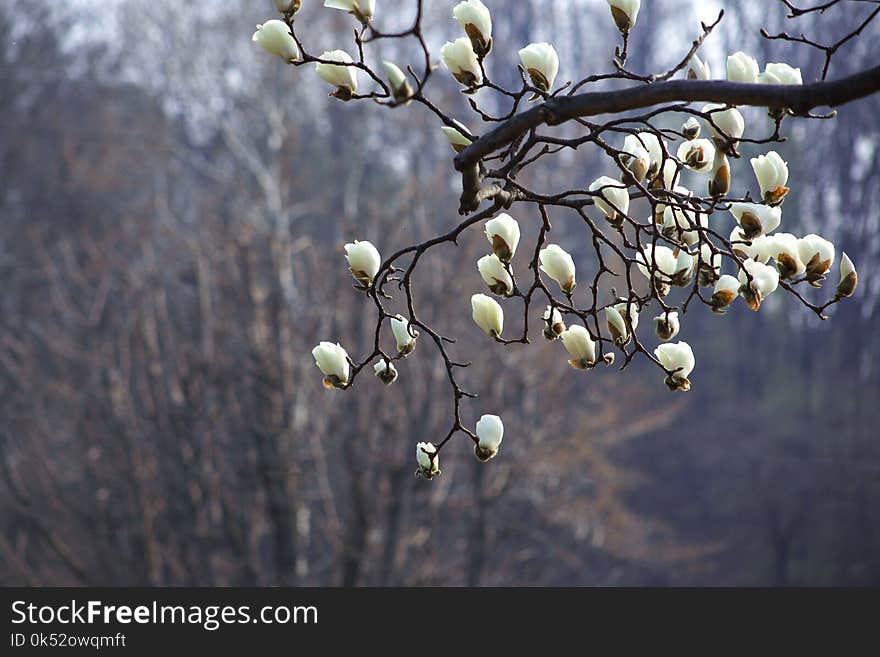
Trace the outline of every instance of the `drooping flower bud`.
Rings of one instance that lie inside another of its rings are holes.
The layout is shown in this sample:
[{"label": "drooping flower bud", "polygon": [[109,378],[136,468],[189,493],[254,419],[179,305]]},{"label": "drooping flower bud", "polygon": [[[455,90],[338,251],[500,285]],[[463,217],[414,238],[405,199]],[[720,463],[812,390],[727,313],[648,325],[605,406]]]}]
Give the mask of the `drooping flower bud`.
[{"label": "drooping flower bud", "polygon": [[470,41],[467,37],[461,37],[452,42],[446,42],[441,49],[441,56],[445,65],[458,82],[469,89],[473,89],[482,83],[483,77],[479,62]]},{"label": "drooping flower bud", "polygon": [[[534,87],[547,94],[552,88],[559,68],[559,58],[553,46],[547,42],[531,43],[519,51],[520,60],[523,68],[529,76]],[[540,97],[537,93],[530,100],[534,100]]]},{"label": "drooping flower bud", "polygon": [[453,16],[463,28],[470,39],[474,52],[480,57],[485,57],[492,50],[492,24],[490,12],[481,0],[466,0],[456,5],[453,10]]},{"label": "drooping flower bud", "polygon": [[482,257],[477,262],[478,270],[482,278],[492,292],[498,296],[507,297],[513,292],[513,279],[497,255],[493,253]]},{"label": "drooping flower bud", "polygon": [[416,340],[419,335],[419,331],[409,325],[409,321],[398,313],[390,322],[393,334],[395,338],[399,355],[406,357],[413,351],[416,345]]},{"label": "drooping flower bud", "polygon": [[640,7],[641,0],[607,0],[611,11],[612,16],[617,27],[622,34],[626,35],[635,25]]},{"label": "drooping flower bud", "polygon": [[549,340],[556,340],[566,329],[561,313],[558,308],[552,307],[548,305],[542,316],[545,326],[543,332],[545,338]]},{"label": "drooping flower bud", "polygon": [[[771,293],[777,289],[779,280],[779,274],[777,268],[749,259],[744,261],[743,266],[738,275],[740,285],[740,294],[746,301],[750,309],[754,311],[758,311],[762,303]],[[747,273],[752,277],[751,284],[748,280]]]},{"label": "drooping flower bud", "polygon": [[436,446],[431,442],[418,442],[416,448],[416,456],[419,469],[416,474],[421,476],[429,480],[441,474],[439,467],[439,455]]},{"label": "drooping flower bud", "polygon": [[453,121],[458,127],[442,126],[441,130],[455,151],[459,153],[473,142],[465,133],[471,133],[464,125],[457,121]]},{"label": "drooping flower bud", "polygon": [[342,10],[352,14],[359,21],[363,24],[367,24],[373,17],[375,10],[375,0],[325,0],[324,7]]},{"label": "drooping flower bud", "polygon": [[[315,63],[315,70],[324,81],[337,88],[330,95],[344,101],[350,100],[357,92],[357,69],[351,56],[344,50],[324,51],[318,59],[325,61]],[[339,62],[339,64],[328,63],[324,62]]]},{"label": "drooping flower bud", "polygon": [[654,318],[655,326],[655,332],[660,340],[667,341],[676,337],[680,330],[679,312],[673,311],[668,313],[664,313]]},{"label": "drooping flower bud", "polygon": [[478,440],[474,447],[475,454],[479,460],[485,462],[496,456],[503,438],[504,428],[501,418],[496,415],[484,414],[476,424],[476,432]]},{"label": "drooping flower bud", "polygon": [[344,388],[349,379],[349,367],[348,356],[345,350],[338,344],[324,341],[312,349],[312,354],[318,367],[324,375],[323,383],[326,388]]},{"label": "drooping flower bud", "polygon": [[576,285],[576,275],[575,266],[571,255],[555,244],[551,244],[546,247],[541,249],[539,253],[540,269],[558,283],[562,291],[567,295],[571,294]]},{"label": "drooping flower bud", "polygon": [[573,325],[559,335],[565,348],[571,357],[569,361],[570,366],[575,369],[585,370],[593,368],[596,363],[595,343],[586,328],[580,325]]},{"label": "drooping flower bud", "polygon": [[381,264],[381,257],[376,247],[368,241],[356,241],[349,243],[344,246],[348,263],[353,276],[364,290],[369,288],[378,272]]},{"label": "drooping flower bud", "polygon": [[395,63],[388,61],[384,61],[383,63],[392,93],[392,95],[395,101],[406,105],[410,104],[413,91],[412,87],[401,69]]},{"label": "drooping flower bud", "polygon": [[832,265],[835,257],[835,247],[831,242],[815,234],[808,234],[798,240],[798,250],[801,260],[805,263],[806,277],[808,282],[815,287],[819,287],[821,282]]},{"label": "drooping flower bud", "polygon": [[852,297],[856,289],[858,281],[858,277],[857,272],[851,260],[845,252],[843,252],[840,264],[840,279],[837,286],[836,293],[838,298]]},{"label": "drooping flower bud", "polygon": [[678,159],[686,166],[692,170],[699,173],[705,173],[710,171],[714,161],[716,149],[712,141],[705,139],[696,139],[691,141],[687,141],[680,144],[677,153]]},{"label": "drooping flower bud", "polygon": [[771,233],[780,225],[782,212],[780,208],[754,203],[731,203],[730,211],[739,225],[739,239],[748,240]]},{"label": "drooping flower bud", "polygon": [[274,19],[258,25],[252,37],[252,41],[257,43],[267,52],[282,59],[289,64],[300,59],[300,52],[287,24],[280,20]]},{"label": "drooping flower bud", "polygon": [[729,81],[743,83],[756,83],[759,72],[759,68],[756,60],[740,50],[727,58],[727,77]]},{"label": "drooping flower bud", "polygon": [[668,374],[665,380],[667,387],[672,391],[688,391],[692,387],[688,378],[695,365],[695,359],[692,349],[688,343],[682,341],[675,343],[660,344],[654,351],[656,357]]},{"label": "drooping flower bud", "polygon": [[761,194],[764,202],[770,205],[780,205],[790,189],[786,186],[789,174],[787,164],[776,151],[771,151],[766,154],[750,160],[753,169],[761,189]]},{"label": "drooping flower bud", "polygon": [[383,359],[378,361],[374,365],[374,373],[385,385],[389,385],[397,379],[398,375],[398,371],[392,362]]},{"label": "drooping flower bud", "polygon": [[629,193],[623,184],[607,176],[601,176],[589,185],[589,192],[594,193],[594,201],[597,208],[604,213],[611,225],[620,226],[629,210]]},{"label": "drooping flower bud", "polygon": [[698,120],[692,116],[681,126],[681,131],[686,140],[691,141],[696,139],[699,137],[701,130],[701,126]]},{"label": "drooping flower bud", "polygon": [[725,274],[719,277],[715,284],[713,294],[710,301],[710,305],[713,312],[717,314],[725,314],[727,308],[734,300],[739,293],[742,284],[733,275]]},{"label": "drooping flower bud", "polygon": [[503,310],[499,303],[492,298],[484,294],[480,293],[472,296],[472,316],[474,321],[488,336],[493,338],[500,337],[503,327]]},{"label": "drooping flower bud", "polygon": [[515,254],[520,238],[520,229],[517,221],[507,214],[503,213],[485,222],[485,233],[492,247],[494,254],[504,263],[509,263]]},{"label": "drooping flower bud", "polygon": [[708,62],[703,62],[695,53],[691,58],[687,70],[686,77],[690,80],[707,80],[711,79],[711,72]]}]

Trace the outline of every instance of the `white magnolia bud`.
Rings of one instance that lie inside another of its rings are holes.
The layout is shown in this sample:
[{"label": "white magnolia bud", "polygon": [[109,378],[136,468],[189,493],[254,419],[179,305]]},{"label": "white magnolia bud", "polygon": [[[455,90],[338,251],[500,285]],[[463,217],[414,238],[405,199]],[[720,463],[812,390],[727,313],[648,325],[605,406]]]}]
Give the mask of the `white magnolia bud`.
[{"label": "white magnolia bud", "polygon": [[[746,301],[751,310],[756,311],[760,308],[761,304],[771,293],[777,289],[779,280],[779,274],[776,268],[747,258],[743,264],[738,276],[741,287],[740,293]],[[750,286],[745,272],[753,277]]]},{"label": "white magnolia bud", "polygon": [[672,284],[678,286],[683,287],[688,285],[692,277],[696,260],[686,249],[679,249],[676,264],[676,268],[675,273],[672,278]]},{"label": "white magnolia bud", "polygon": [[[678,163],[670,156],[664,160],[660,174],[653,180],[652,188],[659,188],[667,190],[672,190],[677,187],[680,171]],[[658,204],[656,212],[661,215],[665,207]]]},{"label": "white magnolia bud", "polygon": [[767,63],[764,72],[758,75],[757,82],[764,84],[793,85],[802,85],[803,83],[801,72],[799,68],[795,68],[785,63]]},{"label": "white magnolia bud", "polygon": [[349,365],[347,353],[340,345],[325,341],[322,341],[319,345],[313,348],[312,354],[318,367],[325,376],[323,382],[326,388],[342,388],[348,383],[349,375]]},{"label": "white magnolia bud", "polygon": [[696,80],[707,80],[711,79],[711,72],[708,62],[703,62],[695,53],[689,62],[686,75],[687,79]]},{"label": "white magnolia bud", "polygon": [[469,39],[465,37],[461,37],[452,42],[446,42],[441,49],[441,56],[445,65],[459,83],[470,89],[481,84],[483,80],[482,73],[478,59]]},{"label": "white magnolia bud", "polygon": [[724,274],[716,281],[710,303],[712,311],[718,314],[724,314],[727,308],[734,300],[739,293],[741,286],[740,281],[732,275]]},{"label": "white magnolia bud", "polygon": [[723,196],[729,192],[730,188],[731,176],[729,162],[727,157],[720,148],[716,152],[708,185],[708,191],[710,195],[717,198]]},{"label": "white magnolia bud", "polygon": [[651,164],[651,159],[647,150],[642,144],[637,135],[631,134],[625,138],[620,158],[622,163],[629,171],[632,176],[637,182],[641,183],[647,174]]},{"label": "white magnolia bud", "polygon": [[486,461],[496,456],[503,438],[504,428],[501,418],[495,415],[484,414],[476,424],[476,432],[478,441],[475,447],[475,453],[479,460]]},{"label": "white magnolia bud", "polygon": [[542,317],[545,324],[544,333],[545,338],[549,340],[556,340],[566,329],[562,315],[558,308],[552,307],[548,305]]},{"label": "white magnolia bud", "polygon": [[839,298],[847,297],[851,297],[854,293],[856,289],[858,281],[858,275],[853,263],[846,253],[844,252],[841,259],[840,266],[840,279],[836,289],[836,293]]},{"label": "white magnolia bud", "polygon": [[485,233],[492,246],[493,252],[503,263],[509,263],[515,254],[520,238],[520,229],[517,221],[507,214],[503,213],[485,222]]},{"label": "white magnolia bud", "polygon": [[617,225],[621,224],[629,209],[629,193],[623,184],[607,176],[600,176],[589,187],[589,191],[595,194],[594,201],[597,208],[604,213],[611,223]]},{"label": "white magnolia bud", "polygon": [[559,58],[553,46],[547,42],[531,43],[519,51],[520,60],[524,70],[528,73],[533,85],[542,92],[548,92],[552,89],[559,67]]},{"label": "white magnolia bud", "polygon": [[833,264],[835,256],[835,247],[831,242],[815,234],[809,234],[798,240],[798,251],[801,259],[804,263],[808,282],[817,288],[820,282]]},{"label": "white magnolia bud", "polygon": [[475,323],[490,337],[500,337],[503,327],[503,309],[497,301],[484,294],[480,293],[472,296],[472,316]]},{"label": "white magnolia bud", "polygon": [[252,37],[252,41],[256,42],[267,52],[284,60],[289,63],[297,61],[300,56],[299,49],[286,23],[280,20],[274,19],[266,22],[262,25],[258,25]]},{"label": "white magnolia bud", "polygon": [[731,233],[729,241],[732,243],[733,251],[742,258],[754,260],[758,262],[765,263],[772,257],[772,243],[771,236],[762,235],[758,237],[748,240],[743,236],[742,231],[739,227],[735,227]]},{"label": "white magnolia bud", "polygon": [[615,23],[621,33],[627,34],[635,25],[640,7],[641,0],[607,0]]},{"label": "white magnolia bud", "polygon": [[355,66],[346,64],[354,64],[351,56],[344,50],[324,51],[318,59],[333,62],[341,62],[338,64],[315,62],[315,69],[319,76],[326,82],[337,88],[331,95],[343,100],[349,100],[357,91],[357,70]]},{"label": "white magnolia bud", "polygon": [[743,136],[745,128],[744,118],[737,108],[731,107],[725,109],[724,105],[710,103],[703,106],[701,111],[708,116],[712,121],[706,120],[706,126],[716,146],[728,155],[733,153],[733,144]]},{"label": "white magnolia bud", "polygon": [[687,167],[699,173],[705,173],[711,171],[715,156],[715,147],[712,141],[705,139],[696,139],[691,141],[687,141],[680,144],[677,153],[678,159]]},{"label": "white magnolia bud", "polygon": [[659,296],[665,296],[669,291],[669,286],[677,270],[677,257],[668,246],[647,244],[642,249],[636,256],[637,267],[645,277],[651,281],[652,277]]},{"label": "white magnolia bud", "polygon": [[701,126],[698,120],[692,116],[681,126],[681,131],[685,138],[689,141],[696,139],[699,137],[701,130]]},{"label": "white magnolia bud", "polygon": [[287,15],[291,15],[297,12],[300,8],[301,4],[301,0],[273,0],[277,10],[281,13]]},{"label": "white magnolia bud", "polygon": [[369,22],[373,16],[375,11],[375,0],[325,0],[324,7],[342,10],[354,15],[360,22],[365,24]]},{"label": "white magnolia bud", "polygon": [[708,215],[699,211],[692,207],[688,208],[684,207],[685,203],[679,201],[679,205],[669,205],[664,208],[663,217],[663,234],[673,239],[678,239],[688,246],[692,246],[700,242],[700,229],[708,227]]},{"label": "white magnolia bud", "polygon": [[742,51],[740,51],[727,57],[727,77],[729,81],[743,83],[756,83],[759,72],[759,68],[756,60]]},{"label": "white magnolia bud", "polygon": [[456,5],[453,10],[453,16],[466,32],[471,42],[473,49],[477,55],[483,57],[491,51],[492,45],[492,23],[489,9],[479,0],[466,0]]},{"label": "white magnolia bud", "polygon": [[439,467],[439,456],[436,446],[430,442],[419,442],[416,447],[416,456],[419,469],[417,474],[429,480],[436,476],[441,474]]},{"label": "white magnolia bud", "polygon": [[771,151],[766,154],[750,160],[753,169],[761,189],[761,194],[765,203],[772,205],[779,205],[790,190],[786,185],[789,174],[787,164],[776,151]]},{"label": "white magnolia bud", "polygon": [[394,100],[408,105],[411,101],[409,100],[413,94],[413,90],[403,71],[395,64],[389,61],[384,61],[383,63],[392,93]]},{"label": "white magnolia bud", "polygon": [[576,285],[576,277],[575,266],[571,255],[556,244],[551,244],[539,251],[540,269],[558,283],[563,292],[567,295],[571,294]]},{"label": "white magnolia bud", "polygon": [[804,262],[801,260],[798,247],[798,238],[794,235],[790,233],[776,233],[768,238],[771,257],[776,261],[778,271],[781,278],[786,279],[792,279],[805,273],[806,269]]},{"label": "white magnolia bud", "polygon": [[669,373],[665,381],[670,390],[688,391],[692,387],[688,378],[695,365],[695,358],[689,343],[683,342],[660,344],[653,352],[665,370]]},{"label": "white magnolia bud", "polygon": [[482,257],[477,262],[478,270],[482,278],[492,292],[497,295],[504,297],[509,296],[513,290],[513,279],[498,256],[493,253]]},{"label": "white magnolia bud", "polygon": [[699,283],[701,286],[706,287],[711,285],[717,280],[721,274],[721,270],[723,257],[720,252],[713,252],[709,244],[705,243],[700,245]]},{"label": "white magnolia bud", "polygon": [[374,245],[368,241],[358,241],[356,240],[352,243],[345,244],[344,248],[346,253],[346,258],[353,276],[364,289],[369,288],[379,270],[381,263],[381,257],[378,251]]},{"label": "white magnolia bud", "polygon": [[373,367],[375,375],[386,385],[389,385],[395,381],[398,376],[398,372],[393,363],[386,361],[384,359],[376,362]]},{"label": "white magnolia bud", "polygon": [[660,340],[667,341],[676,337],[680,330],[680,322],[678,312],[673,311],[668,313],[664,313],[654,318],[655,326],[655,332]]},{"label": "white magnolia bud", "polygon": [[398,313],[391,321],[391,328],[396,341],[396,344],[399,354],[405,357],[413,351],[416,345],[416,339],[419,335],[419,332],[409,324],[408,320]]},{"label": "white magnolia bud", "polygon": [[573,325],[559,335],[565,348],[571,357],[569,363],[572,368],[583,370],[592,368],[596,363],[595,343],[586,328],[580,325]]},{"label": "white magnolia bud", "polygon": [[773,232],[781,224],[781,209],[760,204],[740,202],[731,204],[730,211],[739,225],[739,235],[738,239],[747,240]]},{"label": "white magnolia bud", "polygon": [[630,341],[631,330],[635,331],[638,325],[639,313],[637,307],[626,302],[622,302],[605,308],[607,325],[613,341],[618,346],[623,346]]},{"label": "white magnolia bud", "polygon": [[473,142],[465,133],[471,133],[464,125],[457,121],[453,122],[459,127],[442,126],[441,129],[445,136],[456,152],[460,152]]}]

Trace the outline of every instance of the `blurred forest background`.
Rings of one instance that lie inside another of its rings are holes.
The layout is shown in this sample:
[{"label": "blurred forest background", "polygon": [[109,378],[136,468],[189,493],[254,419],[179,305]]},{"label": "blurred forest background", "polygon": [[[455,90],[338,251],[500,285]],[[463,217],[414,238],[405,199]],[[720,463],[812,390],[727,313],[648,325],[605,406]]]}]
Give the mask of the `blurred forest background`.
[{"label": "blurred forest background", "polygon": [[[416,280],[422,317],[443,333],[461,337],[452,354],[475,365],[459,375],[464,386],[482,396],[463,405],[470,426],[484,411],[502,415],[508,428],[499,458],[481,465],[463,437],[443,452],[443,475],[431,483],[415,477],[414,444],[446,433],[452,406],[444,369],[432,345],[423,342],[388,389],[369,375],[348,393],[325,391],[309,352],[320,339],[338,339],[355,358],[372,348],[373,305],[351,289],[341,245],[355,238],[372,240],[384,254],[457,224],[458,180],[436,118],[417,106],[389,111],[370,103],[339,103],[309,67],[288,68],[249,42],[255,24],[274,16],[270,0],[81,0],[63,3],[29,0],[0,6],[0,583],[35,585],[880,585],[880,286],[880,97],[844,106],[835,121],[787,121],[780,151],[791,164],[793,190],[785,205],[783,230],[821,233],[850,254],[862,274],[859,293],[823,323],[780,289],[757,316],[738,303],[724,319],[697,305],[683,320],[682,335],[698,354],[691,393],[670,395],[655,368],[637,362],[623,374],[602,368],[586,375],[569,369],[558,343],[489,348],[470,319],[469,295],[483,288],[473,262],[487,249],[479,229],[424,260]],[[498,78],[513,80],[517,49],[531,41],[552,40],[562,59],[559,82],[607,70],[616,37],[605,0],[491,0],[497,45],[489,64]],[[724,2],[728,14],[702,51],[719,77],[726,54],[743,48],[762,61],[788,61],[815,80],[823,58],[808,48],[760,39],[759,27],[778,32],[785,21],[781,2]],[[721,3],[646,0],[631,42],[629,68],[651,73],[678,61]],[[304,0],[312,50],[351,46],[352,18]],[[560,157],[529,182],[538,189],[568,189],[600,176],[599,158]],[[833,78],[877,64],[877,21],[831,65]],[[794,29],[826,37],[847,32],[863,7],[848,2],[825,15],[801,18]],[[444,70],[429,85],[429,96],[480,133],[479,123]],[[426,21],[431,51],[460,34],[449,3],[431,0]],[[378,19],[388,30],[411,22],[414,2],[379,0]],[[576,245],[578,220],[554,215],[554,235]],[[765,111],[748,109],[747,136],[770,134]],[[533,239],[539,218],[524,204],[511,210]],[[405,64],[417,51],[387,42],[380,56]],[[734,164],[735,188],[752,184],[746,159]],[[583,271],[591,246],[584,240],[573,250]]]}]

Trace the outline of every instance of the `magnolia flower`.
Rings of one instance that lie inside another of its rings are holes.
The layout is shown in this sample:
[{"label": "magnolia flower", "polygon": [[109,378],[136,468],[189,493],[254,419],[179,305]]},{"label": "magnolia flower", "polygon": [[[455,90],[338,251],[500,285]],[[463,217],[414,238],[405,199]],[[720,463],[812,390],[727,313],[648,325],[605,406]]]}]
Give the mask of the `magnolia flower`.
[{"label": "magnolia flower", "polygon": [[492,246],[493,252],[504,263],[509,263],[516,251],[520,237],[520,229],[517,221],[507,214],[503,213],[485,222],[485,233]]},{"label": "magnolia flower", "polygon": [[357,91],[357,83],[356,66],[343,64],[354,64],[351,56],[344,50],[324,51],[318,59],[334,62],[341,62],[337,64],[315,62],[315,70],[323,80],[337,88],[331,95],[341,100],[349,100]]},{"label": "magnolia flower", "polygon": [[698,138],[701,131],[701,127],[699,122],[696,118],[692,116],[681,126],[681,131],[686,140],[690,141]]},{"label": "magnolia flower", "polygon": [[391,89],[394,100],[399,103],[402,102],[407,105],[412,101],[410,99],[413,93],[413,89],[402,70],[395,64],[389,61],[384,61],[383,63]]},{"label": "magnolia flower", "polygon": [[643,181],[651,165],[651,159],[649,154],[637,135],[629,134],[625,139],[620,159],[622,163],[629,171],[633,179],[640,183]]},{"label": "magnolia flower", "polygon": [[655,332],[660,340],[667,341],[676,337],[680,330],[680,322],[678,312],[673,311],[668,313],[664,313],[654,318],[655,325]]},{"label": "magnolia flower", "polygon": [[699,280],[699,285],[705,287],[712,285],[720,277],[723,256],[720,252],[713,253],[712,248],[709,244],[703,243],[700,247],[700,259],[698,276]]},{"label": "magnolia flower", "polygon": [[856,289],[858,281],[858,277],[857,272],[851,260],[845,252],[843,252],[840,264],[840,278],[836,290],[836,294],[838,298],[851,297],[854,293]]},{"label": "magnolia flower", "polygon": [[[652,183],[652,187],[656,189],[674,190],[677,186],[680,170],[678,163],[671,157],[667,157],[664,161],[660,172]],[[665,206],[661,207],[659,203],[656,212],[661,215]]]},{"label": "magnolia flower", "polygon": [[365,24],[369,22],[374,15],[375,7],[375,0],[325,0],[324,7],[342,10],[354,15],[361,23]]},{"label": "magnolia flower", "polygon": [[301,4],[301,0],[273,0],[277,10],[284,15],[291,15],[296,13],[300,8]]},{"label": "magnolia flower", "polygon": [[503,438],[504,428],[501,418],[495,415],[484,414],[476,424],[476,432],[478,440],[475,446],[475,454],[480,461],[487,461],[497,455],[501,443]]},{"label": "magnolia flower", "polygon": [[[530,44],[518,52],[522,66],[529,75],[533,85],[542,92],[549,92],[553,85],[559,68],[559,58],[553,46],[546,42]],[[533,99],[538,98],[537,94]]]},{"label": "magnolia flower", "polygon": [[492,49],[492,24],[490,12],[481,0],[465,0],[454,7],[453,16],[463,28],[470,39],[473,49],[478,56],[485,57]]},{"label": "magnolia flower", "polygon": [[731,204],[730,211],[739,225],[740,230],[738,239],[745,240],[750,240],[761,235],[768,234],[778,228],[781,222],[781,208],[773,207],[754,203],[738,202]]},{"label": "magnolia flower", "polygon": [[461,37],[452,42],[446,42],[441,49],[441,56],[445,65],[459,83],[469,88],[473,88],[481,84],[483,80],[482,73],[478,59],[469,39],[465,37]]},{"label": "magnolia flower", "polygon": [[622,347],[629,342],[631,331],[635,331],[638,325],[638,319],[639,315],[637,307],[626,302],[622,302],[605,308],[606,316],[606,322],[610,333],[615,344]]},{"label": "magnolia flower", "polygon": [[542,316],[542,318],[545,323],[545,327],[543,332],[546,339],[550,340],[554,340],[560,336],[566,329],[561,313],[558,308],[552,307],[548,305]]},{"label": "magnolia flower", "polygon": [[677,257],[670,248],[662,245],[655,246],[647,243],[636,256],[637,266],[644,276],[650,280],[653,279],[659,296],[665,296],[669,291],[669,285],[676,273],[678,264]]},{"label": "magnolia flower", "polygon": [[790,190],[786,185],[789,174],[787,164],[776,151],[771,151],[766,154],[751,159],[751,164],[759,184],[764,202],[770,205],[779,205]]},{"label": "magnolia flower", "polygon": [[629,210],[629,194],[624,185],[608,176],[600,176],[589,187],[589,191],[594,193],[594,201],[597,208],[604,213],[610,222],[615,225],[619,225]]},{"label": "magnolia flower", "polygon": [[793,85],[802,85],[803,83],[801,72],[799,68],[795,68],[785,63],[767,63],[764,72],[758,75],[757,82],[764,84]]},{"label": "magnolia flower", "polygon": [[449,142],[457,153],[463,150],[473,142],[465,133],[471,133],[464,125],[457,121],[454,121],[457,127],[444,126],[440,127]]},{"label": "magnolia flower", "polygon": [[378,251],[374,245],[368,241],[358,241],[356,240],[352,243],[345,244],[344,248],[346,253],[346,258],[353,276],[364,289],[369,288],[378,272],[381,264],[381,257]]},{"label": "magnolia flower", "polygon": [[661,344],[655,349],[654,353],[661,365],[668,373],[665,382],[671,391],[688,391],[691,386],[688,376],[693,371],[695,364],[694,354],[689,344],[683,341],[675,343]]},{"label": "magnolia flower", "polygon": [[490,337],[496,338],[500,336],[503,328],[503,311],[499,303],[492,298],[484,294],[480,293],[472,296],[472,314],[474,322]]},{"label": "magnolia flower", "polygon": [[765,264],[771,258],[772,244],[771,236],[762,235],[747,241],[740,228],[736,226],[731,233],[729,241],[732,243],[732,249],[734,253],[745,259],[748,258]]},{"label": "magnolia flower", "polygon": [[707,80],[711,79],[711,72],[708,62],[703,62],[695,53],[691,58],[686,72],[687,79],[694,80]]},{"label": "magnolia flower", "polygon": [[416,456],[419,469],[416,474],[430,480],[435,476],[440,475],[438,450],[434,444],[430,442],[418,442],[416,448]]},{"label": "magnolia flower", "polygon": [[710,302],[711,310],[717,314],[724,314],[727,307],[733,302],[740,290],[741,284],[738,279],[733,276],[728,274],[724,274],[716,281]]},{"label": "magnolia flower", "polygon": [[408,320],[398,313],[391,321],[391,328],[396,341],[397,348],[400,355],[406,357],[414,350],[419,332],[414,328],[410,328]]},{"label": "magnolia flower", "polygon": [[693,274],[694,267],[696,260],[686,249],[678,249],[678,254],[676,264],[676,271],[672,278],[672,284],[681,287],[688,286]]},{"label": "magnolia flower", "polygon": [[771,257],[776,261],[778,271],[781,277],[785,279],[790,279],[805,273],[806,267],[799,255],[798,242],[798,238],[794,235],[790,233],[776,233],[769,238],[769,245]]},{"label": "magnolia flower", "polygon": [[297,61],[300,56],[299,49],[286,23],[280,20],[274,19],[258,25],[252,37],[252,41],[257,43],[267,52],[282,59],[288,63]]},{"label": "magnolia flower", "polygon": [[730,184],[731,178],[729,162],[727,156],[719,148],[716,152],[712,168],[712,173],[708,185],[708,191],[710,195],[717,198],[727,194],[730,189]]},{"label": "magnolia flower", "polygon": [[831,242],[815,234],[809,234],[798,240],[798,251],[800,258],[805,265],[805,269],[808,282],[815,287],[819,286],[820,281],[824,279],[826,273],[833,263],[835,256],[835,247]]},{"label": "magnolia flower", "polygon": [[386,385],[389,385],[397,379],[398,375],[397,369],[395,367],[390,361],[380,360],[375,363],[373,367],[375,375]]},{"label": "magnolia flower", "polygon": [[635,25],[640,7],[641,0],[607,0],[615,23],[622,34],[627,34]]},{"label": "magnolia flower", "polygon": [[745,128],[744,119],[739,110],[734,107],[727,108],[723,105],[710,103],[703,106],[701,111],[708,116],[706,124],[715,145],[719,149],[727,155],[733,154],[735,142],[743,136]]},{"label": "magnolia flower", "polygon": [[513,290],[513,279],[498,256],[493,253],[482,257],[477,262],[478,270],[485,283],[494,294],[505,297],[510,295]]},{"label": "magnolia flower", "polygon": [[319,345],[313,348],[312,354],[318,367],[325,376],[323,381],[325,388],[343,388],[349,381],[349,367],[348,356],[345,350],[338,344],[322,341]]},{"label": "magnolia flower", "polygon": [[[740,293],[746,301],[751,310],[756,311],[760,308],[762,301],[778,288],[779,274],[776,268],[748,259],[743,264],[738,277],[741,284]],[[749,284],[747,273],[752,277],[751,284]]]},{"label": "magnolia flower", "polygon": [[699,173],[705,173],[711,170],[715,155],[715,147],[711,141],[707,139],[695,139],[695,140],[683,142],[679,147],[677,153],[678,159],[687,167]]},{"label": "magnolia flower", "polygon": [[555,244],[551,244],[539,251],[540,269],[558,283],[563,292],[567,295],[571,294],[576,285],[576,277],[575,266],[571,255]]},{"label": "magnolia flower", "polygon": [[759,72],[759,68],[756,60],[742,51],[740,51],[727,57],[727,79],[732,82],[749,83],[756,83]]},{"label": "magnolia flower", "polygon": [[596,364],[595,343],[589,333],[583,326],[577,325],[573,325],[561,333],[560,337],[565,348],[571,357],[569,363],[572,368],[583,370],[590,369]]},{"label": "magnolia flower", "polygon": [[663,216],[663,234],[671,239],[677,238],[690,247],[700,241],[700,229],[708,227],[708,215],[699,211],[695,208],[686,209],[687,202],[681,202],[676,206],[670,205],[664,207]]}]

